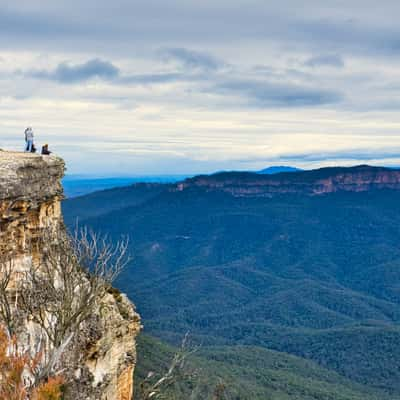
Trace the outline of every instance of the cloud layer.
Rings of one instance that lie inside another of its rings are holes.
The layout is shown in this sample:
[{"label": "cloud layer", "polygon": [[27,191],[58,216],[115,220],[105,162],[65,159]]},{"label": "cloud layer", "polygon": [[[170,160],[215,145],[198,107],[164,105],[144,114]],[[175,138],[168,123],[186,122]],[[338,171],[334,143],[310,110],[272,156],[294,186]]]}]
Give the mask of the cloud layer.
[{"label": "cloud layer", "polygon": [[53,71],[39,70],[35,70],[28,72],[28,76],[39,79],[45,79],[57,81],[61,83],[65,83],[70,84],[82,82],[95,78],[99,78],[107,80],[112,80],[118,77],[120,73],[118,68],[114,66],[111,62],[104,61],[100,59],[92,59],[82,64],[72,65],[66,62],[61,62]]},{"label": "cloud layer", "polygon": [[0,147],[13,148],[20,146],[21,133],[25,125],[34,125],[39,140],[48,141],[68,160],[70,171],[94,173],[192,173],[227,168],[258,168],[282,160],[301,166],[360,162],[400,164],[397,150],[400,125],[399,65],[400,31],[397,18],[400,12],[400,3],[390,0],[376,8],[371,0],[332,1],[329,6],[316,0],[299,1],[285,0],[273,5],[261,0],[215,1],[150,0],[144,3],[135,1],[75,0],[35,0],[11,3],[7,0],[0,1]]},{"label": "cloud layer", "polygon": [[334,54],[328,54],[326,55],[321,55],[313,56],[306,60],[304,64],[305,66],[312,67],[316,67],[325,66],[337,68],[343,68],[345,64],[343,59],[340,55]]}]

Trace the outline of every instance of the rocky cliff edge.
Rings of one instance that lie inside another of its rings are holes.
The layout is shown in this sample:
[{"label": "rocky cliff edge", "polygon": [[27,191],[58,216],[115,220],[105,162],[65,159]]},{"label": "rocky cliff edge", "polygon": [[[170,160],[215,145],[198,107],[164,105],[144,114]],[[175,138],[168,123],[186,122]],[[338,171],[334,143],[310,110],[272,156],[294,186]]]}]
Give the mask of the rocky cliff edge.
[{"label": "rocky cliff edge", "polygon": [[[29,267],[31,263],[40,258],[40,254],[34,254],[27,244],[31,239],[40,234],[41,228],[51,226],[56,229],[64,229],[60,204],[63,194],[61,183],[65,168],[63,160],[55,156],[43,156],[32,154],[0,151],[0,253],[12,255],[12,265],[15,273],[14,278]],[[74,372],[75,377],[72,388],[66,398],[72,400],[84,399],[89,400],[131,400],[133,392],[133,375],[136,362],[136,344],[135,339],[141,327],[140,318],[126,296],[111,289],[108,294],[100,301],[96,312],[101,328],[94,337],[90,338],[90,332],[86,330],[82,334],[88,336],[87,345],[80,357],[80,365]],[[38,329],[30,323],[26,323],[25,332],[21,340],[32,340]],[[14,283],[9,286],[12,288],[18,286]],[[40,253],[41,249],[36,250]]]}]

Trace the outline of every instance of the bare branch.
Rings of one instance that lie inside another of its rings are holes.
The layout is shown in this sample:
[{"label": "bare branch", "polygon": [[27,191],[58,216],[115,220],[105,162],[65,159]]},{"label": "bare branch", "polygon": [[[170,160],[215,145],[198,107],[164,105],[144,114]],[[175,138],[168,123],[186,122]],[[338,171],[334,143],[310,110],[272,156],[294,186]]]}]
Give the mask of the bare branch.
[{"label": "bare branch", "polygon": [[189,372],[187,365],[187,358],[198,350],[198,347],[191,346],[189,342],[189,333],[186,333],[177,352],[175,353],[165,374],[158,378],[151,371],[140,385],[140,400],[162,399],[165,398],[168,387],[176,383],[181,379],[186,379],[194,376],[196,372]]},{"label": "bare branch", "polygon": [[41,254],[41,261],[37,264],[32,264],[21,281],[19,289],[21,306],[31,320],[38,324],[45,334],[47,343],[46,353],[47,357],[38,377],[39,380],[49,377],[58,367],[64,351],[70,344],[75,335],[80,331],[81,325],[91,317],[97,305],[104,297],[109,286],[129,260],[127,256],[128,241],[122,241],[113,246],[106,239],[86,229],[75,232],[72,236],[68,235],[64,229],[53,229],[49,227],[42,230],[40,237],[30,244],[32,253],[35,249],[37,254]]},{"label": "bare branch", "polygon": [[9,287],[13,271],[12,256],[10,255],[2,254],[0,257],[0,321],[5,327],[7,331],[8,336],[11,337],[15,334],[16,322],[17,319],[16,310],[13,310],[12,301],[12,296],[11,291]]}]

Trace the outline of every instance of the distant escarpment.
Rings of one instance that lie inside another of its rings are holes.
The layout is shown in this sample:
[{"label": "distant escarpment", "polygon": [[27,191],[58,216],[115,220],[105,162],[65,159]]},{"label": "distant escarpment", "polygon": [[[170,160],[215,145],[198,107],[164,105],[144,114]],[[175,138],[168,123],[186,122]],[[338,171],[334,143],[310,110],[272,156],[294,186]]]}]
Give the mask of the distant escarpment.
[{"label": "distant escarpment", "polygon": [[[0,151],[0,250],[1,262],[7,259],[7,265],[11,266],[11,280],[6,291],[7,296],[15,302],[14,311],[18,313],[17,301],[19,294],[21,277],[26,277],[32,266],[40,269],[43,255],[48,249],[40,238],[44,231],[53,233],[55,237],[50,237],[49,242],[57,241],[59,237],[58,233],[64,231],[60,202],[63,197],[63,190],[60,182],[64,172],[64,163],[59,157]],[[74,369],[69,372],[67,367],[62,374],[69,376],[67,383],[71,387],[65,394],[65,399],[106,400],[131,400],[133,391],[133,373],[136,362],[136,347],[135,338],[140,329],[140,318],[126,296],[111,290],[97,300],[92,319],[97,324],[94,331],[86,322],[81,323],[79,335],[82,339],[82,350],[77,354],[68,354],[67,346],[65,359],[74,359]],[[28,318],[22,315],[19,320],[19,325],[16,330],[20,348],[30,351],[49,341],[40,325],[36,324],[33,318]],[[78,270],[82,275],[83,285],[88,277]],[[0,268],[0,276],[5,273],[6,269]],[[50,345],[45,345],[44,349],[48,349]],[[43,358],[47,356],[44,351]]]},{"label": "distant escarpment", "polygon": [[375,167],[363,165],[352,167],[334,167],[305,171],[282,173],[271,175],[264,175],[248,172],[223,172],[210,175],[202,175],[188,179],[176,185],[174,190],[181,191],[198,188],[208,191],[220,191],[229,193],[237,197],[270,197],[281,194],[292,194],[319,195],[343,191],[348,192],[360,192],[383,189],[400,190],[400,170],[396,170],[382,167]]}]

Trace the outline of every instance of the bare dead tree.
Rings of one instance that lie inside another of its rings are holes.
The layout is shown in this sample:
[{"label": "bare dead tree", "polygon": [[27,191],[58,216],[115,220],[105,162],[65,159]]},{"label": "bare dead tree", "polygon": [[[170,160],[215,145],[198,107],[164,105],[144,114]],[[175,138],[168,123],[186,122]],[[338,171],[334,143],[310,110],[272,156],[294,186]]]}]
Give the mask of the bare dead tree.
[{"label": "bare dead tree", "polygon": [[153,372],[149,372],[146,378],[140,383],[139,392],[140,400],[146,400],[165,399],[169,398],[167,392],[168,388],[181,380],[192,378],[197,373],[194,371],[190,371],[187,365],[187,358],[198,350],[198,347],[192,347],[189,342],[189,334],[186,333],[181,343],[180,347],[173,357],[166,372],[161,376],[156,376]]},{"label": "bare dead tree", "polygon": [[0,320],[7,332],[9,338],[15,334],[15,315],[13,312],[9,290],[10,283],[12,274],[12,259],[8,256],[3,253],[0,257]]},{"label": "bare dead tree", "polygon": [[128,244],[126,240],[113,245],[104,238],[86,229],[76,230],[73,236],[68,235],[64,229],[44,228],[36,241],[31,244],[33,253],[42,255],[39,263],[32,263],[21,282],[19,290],[21,306],[29,318],[38,325],[45,334],[43,338],[46,358],[35,379],[39,382],[59,372],[60,361],[65,350],[79,331],[82,324],[91,317],[97,305],[102,299],[106,293],[107,288],[113,281],[129,260],[127,253]]}]

